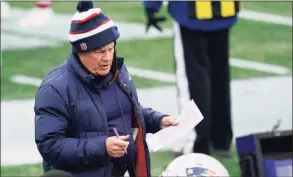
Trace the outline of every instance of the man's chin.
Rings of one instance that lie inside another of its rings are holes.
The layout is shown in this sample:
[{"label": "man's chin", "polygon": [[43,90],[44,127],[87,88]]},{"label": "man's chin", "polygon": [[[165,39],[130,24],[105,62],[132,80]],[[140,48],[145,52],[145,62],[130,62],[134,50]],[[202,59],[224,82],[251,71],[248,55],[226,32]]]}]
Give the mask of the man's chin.
[{"label": "man's chin", "polygon": [[96,75],[105,76],[110,72],[110,67],[109,69],[97,72]]}]

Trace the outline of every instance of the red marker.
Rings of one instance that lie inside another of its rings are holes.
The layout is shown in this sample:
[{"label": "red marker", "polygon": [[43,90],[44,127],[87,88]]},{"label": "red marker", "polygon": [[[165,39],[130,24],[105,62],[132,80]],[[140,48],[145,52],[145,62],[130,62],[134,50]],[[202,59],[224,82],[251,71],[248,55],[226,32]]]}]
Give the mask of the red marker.
[{"label": "red marker", "polygon": [[[122,140],[118,137],[120,136],[116,128],[113,128],[113,130],[116,136],[119,140]],[[127,154],[127,150],[124,148],[125,153]]]}]

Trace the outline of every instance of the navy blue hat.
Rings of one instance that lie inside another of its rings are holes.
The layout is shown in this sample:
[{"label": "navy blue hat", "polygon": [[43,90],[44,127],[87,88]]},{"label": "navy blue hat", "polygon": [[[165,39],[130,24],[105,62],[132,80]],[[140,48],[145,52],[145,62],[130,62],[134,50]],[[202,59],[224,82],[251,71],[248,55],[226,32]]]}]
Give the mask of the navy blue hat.
[{"label": "navy blue hat", "polygon": [[114,24],[112,20],[104,14],[100,8],[94,8],[92,1],[79,1],[77,7],[77,11],[72,18],[71,26],[70,31],[68,35],[69,41],[72,45],[72,50],[74,53],[81,52],[87,52],[104,46],[112,42],[114,42],[118,39],[120,35],[117,28]]}]

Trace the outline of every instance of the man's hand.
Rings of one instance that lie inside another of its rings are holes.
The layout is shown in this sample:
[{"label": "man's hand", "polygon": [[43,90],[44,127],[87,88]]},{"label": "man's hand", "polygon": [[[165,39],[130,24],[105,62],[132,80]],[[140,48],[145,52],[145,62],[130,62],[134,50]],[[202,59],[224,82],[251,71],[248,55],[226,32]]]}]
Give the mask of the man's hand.
[{"label": "man's hand", "polygon": [[147,8],[145,10],[147,18],[147,22],[146,31],[147,33],[148,31],[150,27],[150,26],[154,26],[157,30],[162,31],[162,28],[157,24],[160,22],[162,22],[166,20],[166,18],[164,17],[155,17],[155,11],[153,9]]},{"label": "man's hand", "polygon": [[171,116],[167,116],[162,119],[162,124],[161,122],[162,128],[161,126],[162,129],[172,125],[172,126],[176,126],[179,125],[179,122],[177,121],[175,117]]},{"label": "man's hand", "polygon": [[129,139],[129,135],[125,136],[119,136],[120,140],[115,136],[109,137],[106,140],[106,148],[107,152],[110,157],[120,157],[124,155],[125,153],[124,149],[127,149],[129,142],[127,140]]}]

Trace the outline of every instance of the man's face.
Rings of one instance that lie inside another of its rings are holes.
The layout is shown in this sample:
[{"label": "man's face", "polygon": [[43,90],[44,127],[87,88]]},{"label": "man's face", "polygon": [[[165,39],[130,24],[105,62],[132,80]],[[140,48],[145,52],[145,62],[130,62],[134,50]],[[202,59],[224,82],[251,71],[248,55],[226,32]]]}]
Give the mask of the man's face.
[{"label": "man's face", "polygon": [[88,70],[90,72],[95,75],[101,75],[103,76],[108,74],[111,68],[112,64],[113,57],[114,51],[114,42],[111,43],[106,45],[105,46],[86,53],[80,53],[78,54],[80,59],[82,63]]}]

